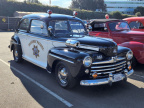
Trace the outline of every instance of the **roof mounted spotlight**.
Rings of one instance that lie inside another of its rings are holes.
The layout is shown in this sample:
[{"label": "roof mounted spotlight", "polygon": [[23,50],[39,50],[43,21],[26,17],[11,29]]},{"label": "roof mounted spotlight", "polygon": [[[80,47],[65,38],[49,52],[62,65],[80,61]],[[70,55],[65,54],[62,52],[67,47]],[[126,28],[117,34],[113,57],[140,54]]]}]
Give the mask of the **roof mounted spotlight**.
[{"label": "roof mounted spotlight", "polygon": [[78,12],[77,11],[73,11],[74,19],[78,14]]},{"label": "roof mounted spotlight", "polygon": [[51,17],[50,14],[51,16],[52,12],[53,11],[49,10],[46,12],[50,15],[48,16]]}]

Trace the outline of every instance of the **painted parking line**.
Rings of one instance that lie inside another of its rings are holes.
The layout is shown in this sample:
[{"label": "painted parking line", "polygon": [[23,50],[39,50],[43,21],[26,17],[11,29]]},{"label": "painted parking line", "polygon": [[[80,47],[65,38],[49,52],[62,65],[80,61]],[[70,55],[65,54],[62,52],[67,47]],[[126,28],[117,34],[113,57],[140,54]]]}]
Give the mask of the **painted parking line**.
[{"label": "painted parking line", "polygon": [[16,71],[16,72],[20,74],[24,77],[32,82],[38,86],[42,89],[45,90],[45,91],[53,96],[64,104],[69,107],[70,107],[74,106],[72,104],[61,97],[59,96],[55,93],[50,90],[36,81],[31,78],[17,69],[12,66],[10,66],[10,64],[6,62],[1,59],[0,60],[1,62],[8,66],[12,69]]},{"label": "painted parking line", "polygon": [[135,74],[134,75],[139,77],[144,78],[144,76],[139,75]]}]

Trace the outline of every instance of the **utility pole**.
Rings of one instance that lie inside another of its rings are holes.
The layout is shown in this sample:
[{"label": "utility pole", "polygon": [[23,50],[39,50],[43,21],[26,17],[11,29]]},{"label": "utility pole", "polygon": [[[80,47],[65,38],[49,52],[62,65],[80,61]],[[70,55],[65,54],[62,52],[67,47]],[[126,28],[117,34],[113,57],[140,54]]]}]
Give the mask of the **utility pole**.
[{"label": "utility pole", "polygon": [[51,7],[51,0],[49,0],[49,4]]}]

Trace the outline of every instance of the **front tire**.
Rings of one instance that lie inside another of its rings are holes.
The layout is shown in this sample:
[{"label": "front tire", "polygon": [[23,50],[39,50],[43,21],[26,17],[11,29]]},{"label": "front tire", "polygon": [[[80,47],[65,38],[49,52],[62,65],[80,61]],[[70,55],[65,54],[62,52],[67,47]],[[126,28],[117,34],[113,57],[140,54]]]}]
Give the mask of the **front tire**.
[{"label": "front tire", "polygon": [[18,63],[22,62],[23,61],[22,57],[22,53],[21,48],[16,48],[18,47],[14,46],[13,51],[13,57],[15,62]]},{"label": "front tire", "polygon": [[132,62],[132,67],[135,68],[138,62],[137,61],[135,57],[133,55]]},{"label": "front tire", "polygon": [[59,62],[56,66],[55,72],[56,78],[60,86],[64,88],[73,88],[76,84],[77,80],[76,82],[76,79],[73,78],[69,70],[67,65],[63,62]]}]

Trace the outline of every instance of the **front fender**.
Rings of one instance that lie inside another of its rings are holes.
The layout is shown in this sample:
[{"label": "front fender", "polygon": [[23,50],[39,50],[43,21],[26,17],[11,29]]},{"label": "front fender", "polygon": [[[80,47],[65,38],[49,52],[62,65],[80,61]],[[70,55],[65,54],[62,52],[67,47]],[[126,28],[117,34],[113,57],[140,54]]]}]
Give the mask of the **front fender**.
[{"label": "front fender", "polygon": [[69,69],[72,76],[75,77],[78,75],[83,68],[84,67],[83,65],[83,61],[84,57],[88,55],[87,53],[83,53],[78,51],[72,51],[67,48],[54,48],[50,50],[48,54],[48,67],[52,69],[51,71],[53,72],[54,71],[53,67],[56,67],[53,65],[57,65],[55,63],[55,61],[62,61],[66,63]]},{"label": "front fender", "polygon": [[138,62],[144,64],[144,43],[132,41],[128,42],[125,42],[121,44],[118,45],[122,46],[127,47],[131,49],[132,50],[134,55]]},{"label": "front fender", "polygon": [[15,35],[11,37],[10,44],[10,50],[12,51],[14,46],[20,46],[21,45],[19,37],[16,35]]},{"label": "front fender", "polygon": [[117,51],[118,56],[120,56],[125,57],[128,51],[130,51],[132,50],[126,47],[120,46],[118,46],[118,53]]}]

